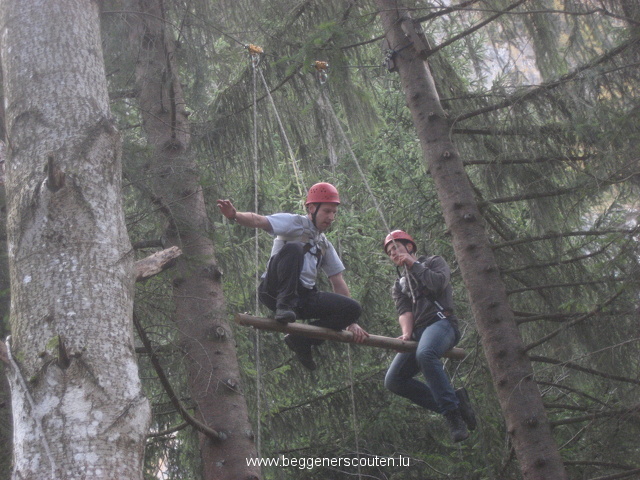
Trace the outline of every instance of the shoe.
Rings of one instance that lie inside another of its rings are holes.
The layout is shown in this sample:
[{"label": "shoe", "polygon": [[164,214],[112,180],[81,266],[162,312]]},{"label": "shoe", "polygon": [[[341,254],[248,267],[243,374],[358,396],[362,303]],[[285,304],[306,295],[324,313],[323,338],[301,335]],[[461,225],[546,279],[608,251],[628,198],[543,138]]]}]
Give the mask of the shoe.
[{"label": "shoe", "polygon": [[474,431],[477,426],[477,422],[475,414],[466,389],[463,387],[455,391],[456,396],[459,402],[459,407],[460,413],[469,431]]},{"label": "shoe", "polygon": [[295,353],[297,358],[303,366],[307,369],[311,371],[315,370],[317,367],[313,359],[312,355],[311,346],[307,344],[305,345],[298,344],[289,334],[284,337],[285,344]]},{"label": "shoe", "polygon": [[465,423],[461,416],[460,409],[456,408],[455,410],[447,411],[444,415],[448,423],[451,437],[451,440],[455,443],[463,441],[469,437],[469,433]]},{"label": "shoe", "polygon": [[277,308],[275,315],[275,320],[280,323],[284,324],[291,323],[296,321],[296,315],[294,311],[284,308]]}]

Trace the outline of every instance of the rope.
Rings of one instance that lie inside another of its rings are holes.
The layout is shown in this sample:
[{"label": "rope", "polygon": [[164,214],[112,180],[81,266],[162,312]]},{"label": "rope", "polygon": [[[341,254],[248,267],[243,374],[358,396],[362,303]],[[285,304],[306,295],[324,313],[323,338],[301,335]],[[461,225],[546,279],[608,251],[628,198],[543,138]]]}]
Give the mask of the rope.
[{"label": "rope", "polygon": [[359,437],[357,421],[357,414],[356,407],[354,386],[353,379],[353,370],[351,354],[351,347],[347,343],[348,364],[350,383],[350,389],[352,416],[352,425],[354,432],[354,436],[355,448],[358,461],[357,466],[358,478],[361,479],[360,457],[359,446]]},{"label": "rope", "polygon": [[[258,212],[258,173],[259,169],[258,154],[257,105],[257,86],[256,75],[259,56],[255,53],[252,53],[253,85],[253,138],[254,160],[254,211]],[[260,343],[261,338],[260,331],[256,329],[255,355],[256,361],[256,395],[257,401],[256,450],[259,458],[261,455],[261,354]],[[255,314],[259,317],[259,295],[258,291],[260,274],[259,267],[259,240],[257,228],[254,235],[255,259],[256,270],[255,277]]]},{"label": "rope", "polygon": [[294,154],[276,106],[262,71],[259,71],[261,78],[275,115],[281,132],[285,142],[290,158],[294,172],[299,193],[301,199],[304,195],[304,192],[307,190],[298,167],[298,163]]},{"label": "rope", "polygon": [[[257,75],[259,74],[273,110],[288,151],[300,196],[302,197],[306,188],[294,154],[280,116],[263,73],[258,69],[259,55],[263,53],[259,47],[249,48],[252,59],[253,77],[253,137],[254,159],[254,211],[258,211],[258,172],[257,103]],[[326,94],[325,90],[321,88],[322,108],[327,109],[341,136],[370,196],[387,232],[391,232],[381,207],[369,184],[343,128]],[[258,420],[256,442],[258,457],[261,451],[261,373],[260,350],[260,334],[256,331],[256,380],[257,412]],[[356,453],[360,458],[359,445],[359,438],[353,376],[353,369],[350,346],[348,344],[348,366],[350,382],[352,423]],[[326,83],[328,65],[324,62],[316,63],[318,83],[322,86]],[[256,316],[259,316],[259,297],[258,293],[259,277],[259,271],[256,269]],[[259,264],[258,234],[256,230],[255,241],[255,265]],[[415,300],[412,283],[408,281],[412,296]],[[362,479],[360,467],[358,462],[358,478]],[[405,273],[409,274],[405,265]]]},{"label": "rope", "polygon": [[[357,158],[340,122],[330,102],[327,97],[324,89],[321,89],[321,94],[323,101],[329,111],[334,122],[337,126],[339,132],[356,167],[380,217],[385,230],[390,234],[391,230],[385,218],[384,214],[380,205],[369,184]],[[411,281],[408,282],[413,302],[415,303],[416,299]],[[406,276],[409,278],[410,274],[406,265],[404,267]],[[395,239],[391,241],[396,245]]]}]

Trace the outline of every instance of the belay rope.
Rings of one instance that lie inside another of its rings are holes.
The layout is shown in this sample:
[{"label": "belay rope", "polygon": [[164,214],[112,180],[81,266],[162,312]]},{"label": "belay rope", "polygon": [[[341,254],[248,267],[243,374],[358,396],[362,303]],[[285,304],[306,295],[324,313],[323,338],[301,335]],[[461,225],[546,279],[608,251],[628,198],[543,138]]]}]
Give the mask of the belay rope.
[{"label": "belay rope", "polygon": [[306,189],[302,176],[299,170],[298,163],[295,157],[279,114],[267,83],[261,70],[259,70],[259,73],[266,91],[272,107],[289,154],[297,184],[300,197],[302,198]]},{"label": "belay rope", "polygon": [[[256,74],[258,65],[260,60],[260,56],[263,52],[262,48],[250,44],[248,48],[251,56],[251,60],[253,76],[253,139],[254,161],[254,211],[258,212],[258,183],[259,177],[258,172],[259,168],[258,155],[257,104],[257,89]],[[257,329],[255,347],[256,369],[257,429],[256,438],[256,449],[258,457],[261,458],[261,355],[260,344],[261,334]],[[258,291],[260,278],[259,261],[259,242],[258,229],[254,231],[255,263],[256,267],[255,280],[255,313],[257,317],[259,313],[259,293]]]},{"label": "belay rope", "polygon": [[[253,78],[253,139],[254,161],[254,211],[258,212],[258,190],[259,172],[258,149],[257,81],[259,74],[272,107],[289,155],[301,198],[306,190],[303,179],[279,114],[264,75],[258,67],[263,54],[263,48],[252,44],[247,46],[251,59]],[[330,113],[330,118],[336,126],[369,194],[380,217],[386,231],[391,232],[381,207],[369,184],[343,128],[327,96],[324,86],[328,79],[329,63],[324,61],[317,61],[312,64],[315,69],[316,78],[320,86],[321,106]],[[256,372],[257,422],[256,447],[257,455],[261,456],[261,363],[260,334],[257,330],[255,346]],[[353,369],[350,345],[347,345],[348,363],[350,382],[351,412],[356,454],[360,459],[358,426],[353,377]],[[254,241],[255,250],[256,280],[255,314],[259,317],[259,298],[258,289],[260,280],[258,231],[256,230]],[[411,282],[408,282],[412,297],[415,302],[415,296]],[[361,479],[360,462],[357,462],[358,468],[358,478]],[[405,273],[409,277],[408,269],[405,265]]]},{"label": "belay rope", "polygon": [[[358,418],[355,397],[355,393],[353,377],[353,365],[351,351],[351,345],[347,343],[347,351],[348,365],[351,406],[351,411],[352,427],[354,435],[354,440],[355,452],[358,460],[357,465],[357,475],[359,480],[362,480],[362,475],[360,463],[360,450],[359,446],[360,442],[359,433]],[[316,70],[316,77],[321,88],[321,92],[324,93],[323,87],[327,81],[329,64],[325,61],[316,61],[313,65]],[[330,106],[325,97],[323,97],[324,103]]]},{"label": "belay rope", "polygon": [[[301,197],[306,189],[288,138],[269,88],[262,72],[258,68],[263,49],[254,45],[248,45],[248,49],[250,54],[253,74],[253,138],[254,160],[254,211],[258,211],[258,169],[259,165],[258,158],[257,121],[257,76],[259,73],[271,104],[288,151]],[[261,370],[260,336],[257,332],[255,349],[256,367],[256,385],[257,417],[256,449],[259,457],[261,453]],[[353,375],[353,369],[350,345],[347,346],[352,418],[356,454],[360,459],[359,444],[359,439]],[[327,81],[328,62],[318,61],[314,63],[317,81],[322,85]],[[259,305],[258,286],[260,273],[258,267],[259,261],[258,232],[256,229],[255,242],[256,288],[256,316],[258,316]],[[358,478],[361,479],[361,469],[358,461]],[[376,201],[376,208],[380,211],[379,207]],[[345,132],[340,128],[343,137]]]},{"label": "belay rope", "polygon": [[[322,97],[322,105],[326,105],[326,109],[330,112],[330,117],[335,124],[359,173],[368,192],[380,217],[385,230],[389,233],[391,232],[380,205],[368,182],[357,158],[341,124],[326,94],[325,90],[321,87],[320,94]],[[415,304],[416,296],[410,281],[408,282],[412,299]],[[405,273],[409,278],[410,273],[405,265],[404,267]],[[392,241],[395,246],[396,242],[393,238]],[[325,82],[320,82],[322,87]]]}]

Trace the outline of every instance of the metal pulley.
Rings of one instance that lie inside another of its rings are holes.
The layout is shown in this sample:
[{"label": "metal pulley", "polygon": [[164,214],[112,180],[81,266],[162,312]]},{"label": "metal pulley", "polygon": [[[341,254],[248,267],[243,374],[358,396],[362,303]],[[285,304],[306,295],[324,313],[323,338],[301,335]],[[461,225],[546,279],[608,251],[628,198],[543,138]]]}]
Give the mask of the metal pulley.
[{"label": "metal pulley", "polygon": [[325,61],[315,61],[313,65],[316,71],[316,76],[320,84],[324,84],[327,80],[328,76],[329,63]]},{"label": "metal pulley", "polygon": [[252,44],[250,44],[246,47],[249,52],[254,67],[256,67],[259,63],[264,52],[262,47]]}]

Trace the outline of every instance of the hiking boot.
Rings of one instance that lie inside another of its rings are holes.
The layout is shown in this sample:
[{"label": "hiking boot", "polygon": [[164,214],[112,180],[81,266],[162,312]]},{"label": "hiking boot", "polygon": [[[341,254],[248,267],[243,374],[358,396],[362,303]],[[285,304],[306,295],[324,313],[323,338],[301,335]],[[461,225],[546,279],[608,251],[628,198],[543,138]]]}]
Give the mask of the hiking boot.
[{"label": "hiking boot", "polygon": [[291,323],[296,321],[296,316],[295,312],[287,308],[276,308],[275,319],[278,323],[284,324]]},{"label": "hiking boot", "polygon": [[452,441],[456,443],[464,440],[469,437],[469,433],[460,412],[460,409],[456,408],[457,409],[449,411],[444,414],[447,421],[449,428]]},{"label": "hiking boot", "polygon": [[474,431],[477,426],[477,422],[475,414],[466,389],[463,387],[455,391],[456,396],[459,402],[459,407],[460,413],[469,431]]},{"label": "hiking boot", "polygon": [[298,360],[305,368],[311,371],[316,370],[316,365],[313,359],[312,355],[311,346],[307,344],[301,344],[296,341],[291,335],[286,335],[284,338],[286,345],[295,353]]}]

